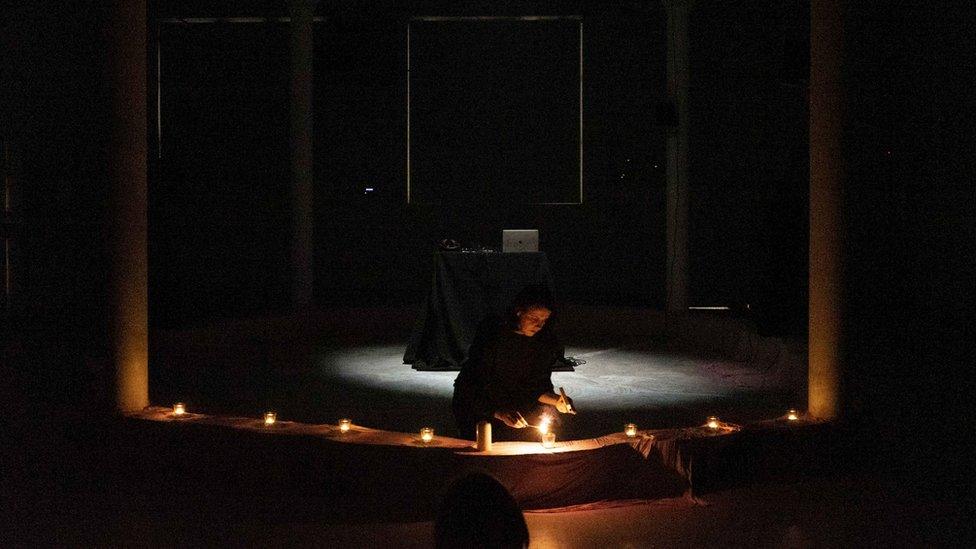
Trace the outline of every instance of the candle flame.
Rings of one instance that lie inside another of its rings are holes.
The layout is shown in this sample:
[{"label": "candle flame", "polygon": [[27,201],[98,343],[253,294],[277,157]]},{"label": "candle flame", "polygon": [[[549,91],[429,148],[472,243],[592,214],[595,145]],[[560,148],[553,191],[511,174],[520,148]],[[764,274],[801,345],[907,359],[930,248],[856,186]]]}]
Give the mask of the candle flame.
[{"label": "candle flame", "polygon": [[540,424],[538,426],[538,431],[542,434],[547,434],[549,431],[551,420],[551,418],[547,416],[543,416],[540,420]]}]

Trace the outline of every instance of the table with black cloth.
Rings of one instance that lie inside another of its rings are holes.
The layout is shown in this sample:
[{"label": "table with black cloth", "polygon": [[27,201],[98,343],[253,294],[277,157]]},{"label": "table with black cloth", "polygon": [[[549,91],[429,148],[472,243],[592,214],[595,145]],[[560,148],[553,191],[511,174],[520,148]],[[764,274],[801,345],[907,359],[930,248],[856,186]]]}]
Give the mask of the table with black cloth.
[{"label": "table with black cloth", "polygon": [[[546,255],[542,252],[502,253],[496,252],[434,252],[433,257],[433,270],[432,285],[417,318],[412,336],[403,358],[404,364],[411,364],[415,370],[445,371],[458,370],[467,358],[469,349],[483,323],[503,319],[517,294],[528,286],[541,286],[554,296],[554,285]],[[554,337],[555,313],[536,337]],[[572,369],[566,362],[559,362],[553,369]]]}]

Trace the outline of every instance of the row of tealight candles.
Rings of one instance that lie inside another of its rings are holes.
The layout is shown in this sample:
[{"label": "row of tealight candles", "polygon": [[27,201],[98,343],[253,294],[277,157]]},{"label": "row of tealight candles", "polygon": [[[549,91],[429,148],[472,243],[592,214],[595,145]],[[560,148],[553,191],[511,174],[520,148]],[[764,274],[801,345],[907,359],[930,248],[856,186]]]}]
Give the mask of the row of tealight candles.
[{"label": "row of tealight candles", "polygon": [[[434,435],[434,429],[430,427],[423,427],[420,431],[420,437],[423,443],[427,443],[432,442]],[[263,425],[267,427],[275,426],[277,420],[276,412],[270,411],[263,414]],[[343,418],[337,421],[340,433],[346,433],[350,431],[352,426],[352,420],[347,418]],[[173,404],[172,415],[178,417],[183,417],[186,413],[186,405],[181,402]]]},{"label": "row of tealight candles", "polygon": [[[541,435],[543,447],[552,449],[555,445],[555,434],[550,429],[551,418],[543,416],[537,428]],[[434,438],[434,429],[430,427],[423,427],[420,431],[420,438],[423,443],[430,443]],[[271,427],[277,422],[276,412],[269,411],[264,414],[263,422],[265,426]],[[629,423],[624,426],[624,434],[628,437],[635,438],[638,432],[637,425],[633,423]],[[346,433],[350,431],[352,424],[351,419],[343,418],[338,421],[338,426],[341,433]],[[713,430],[717,430],[722,426],[717,416],[708,416],[706,426]],[[186,414],[186,405],[180,402],[173,405],[173,415],[179,417]],[[785,418],[790,421],[795,421],[799,419],[799,413],[794,409],[789,409]]]}]

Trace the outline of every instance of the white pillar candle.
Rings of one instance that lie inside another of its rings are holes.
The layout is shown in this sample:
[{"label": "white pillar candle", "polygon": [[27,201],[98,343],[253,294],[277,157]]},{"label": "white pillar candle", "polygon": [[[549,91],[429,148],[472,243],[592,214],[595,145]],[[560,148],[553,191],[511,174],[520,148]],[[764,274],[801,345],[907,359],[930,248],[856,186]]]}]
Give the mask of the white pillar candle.
[{"label": "white pillar candle", "polygon": [[477,424],[476,441],[476,450],[481,451],[490,452],[492,449],[492,436],[491,423],[488,421],[482,421]]}]

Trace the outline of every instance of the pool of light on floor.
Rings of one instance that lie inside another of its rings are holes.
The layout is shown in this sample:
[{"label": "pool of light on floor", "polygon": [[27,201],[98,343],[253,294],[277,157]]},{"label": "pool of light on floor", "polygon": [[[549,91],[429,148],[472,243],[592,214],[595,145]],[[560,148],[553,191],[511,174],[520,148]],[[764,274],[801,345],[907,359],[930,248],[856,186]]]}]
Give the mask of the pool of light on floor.
[{"label": "pool of light on floor", "polygon": [[[732,389],[704,376],[697,359],[641,350],[610,348],[567,348],[566,354],[588,361],[574,372],[554,372],[552,378],[555,387],[562,386],[577,403],[589,410],[624,410],[662,405],[676,405],[725,397],[733,393]],[[395,393],[451,399],[456,372],[420,372],[401,362],[405,345],[363,345],[325,350],[319,353],[317,362],[318,374],[324,378],[340,380],[349,385],[374,388]]]}]

